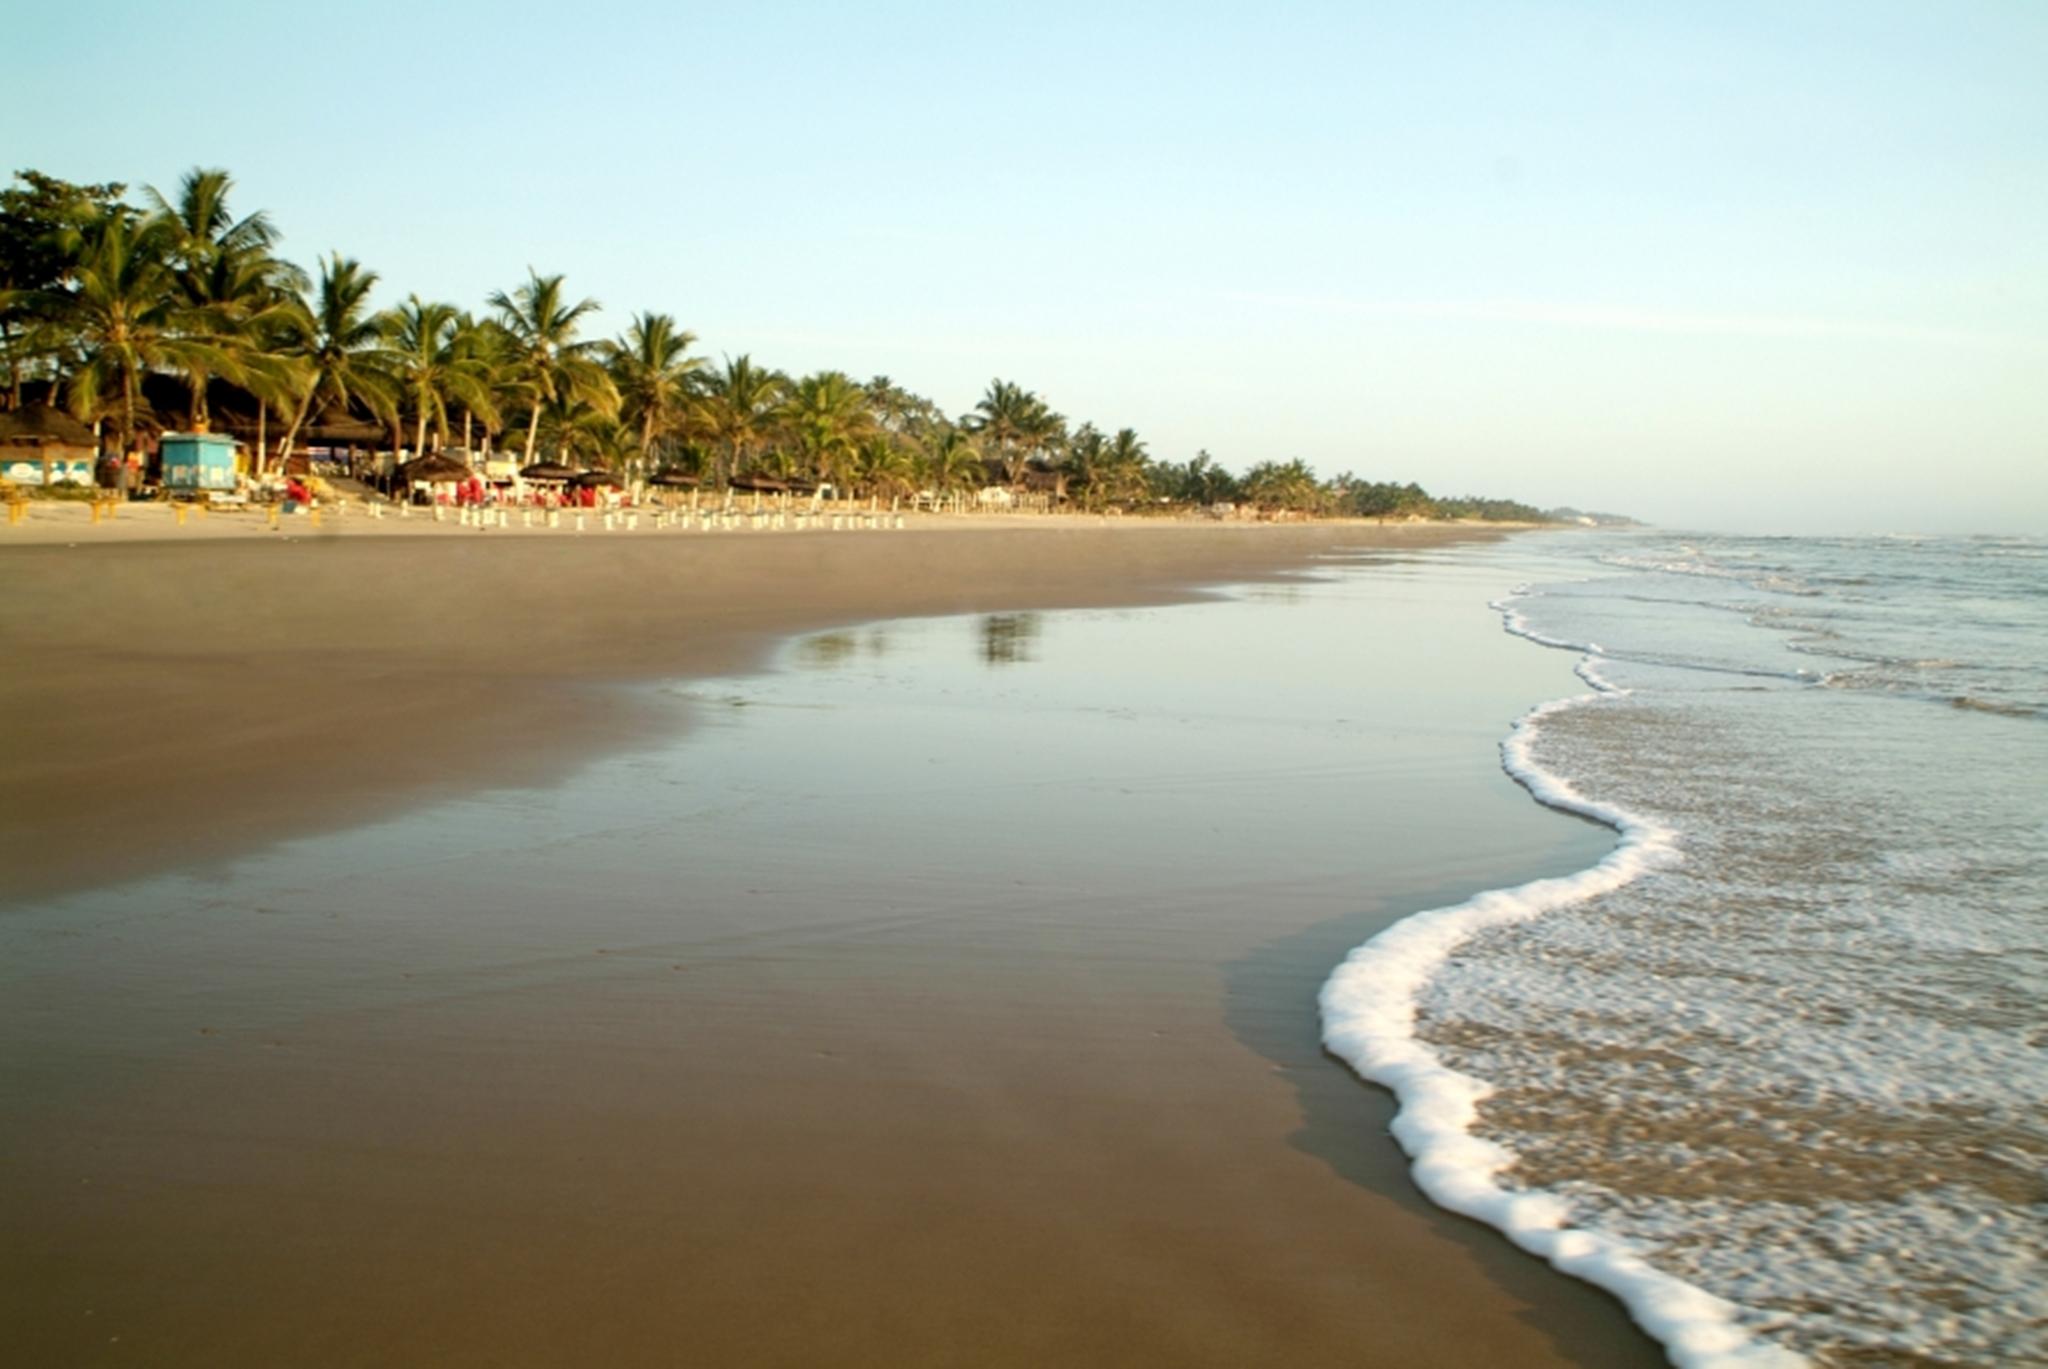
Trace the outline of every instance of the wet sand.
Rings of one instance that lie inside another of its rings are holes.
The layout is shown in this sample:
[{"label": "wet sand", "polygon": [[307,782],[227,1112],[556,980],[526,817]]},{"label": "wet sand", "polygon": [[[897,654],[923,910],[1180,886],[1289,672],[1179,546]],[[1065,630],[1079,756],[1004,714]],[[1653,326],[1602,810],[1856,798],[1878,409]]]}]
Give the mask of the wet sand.
[{"label": "wet sand", "polygon": [[[1335,764],[1203,771],[1203,713],[1160,735],[1078,704],[1033,722],[1053,688],[1030,671],[988,677],[989,711],[1025,720],[994,752],[914,675],[879,677],[864,701],[719,682],[708,691],[619,690],[618,682],[757,667],[788,632],[900,614],[1176,599],[1194,584],[1278,572],[1363,530],[1059,529],[655,543],[367,538],[312,544],[113,547],[6,556],[39,608],[7,607],[4,640],[38,648],[7,700],[60,712],[60,685],[101,701],[167,696],[153,726],[22,736],[5,773],[10,868],[40,891],[3,909],[7,1198],[0,1309],[25,1362],[188,1364],[1657,1364],[1618,1308],[1414,1198],[1384,1127],[1390,1107],[1317,1050],[1312,994],[1339,955],[1392,915],[1583,858],[1596,836],[1529,806],[1492,768],[1501,701],[1562,686],[1484,621],[1443,622],[1472,586],[1410,583],[1361,624],[1384,661],[1358,707],[1388,710],[1372,745]],[[67,815],[112,809],[131,825],[121,869],[159,878],[101,889]],[[207,747],[180,735],[216,682],[261,699],[303,689],[300,705],[217,726]],[[1296,803],[1341,804],[1370,839],[1352,852],[1283,819]],[[264,844],[377,813],[405,818],[260,852]],[[522,586],[511,612],[480,613],[481,582]],[[1162,735],[1186,756],[1159,770],[1108,758],[1155,754]],[[236,585],[234,609],[197,601],[192,583]]]},{"label": "wet sand", "polygon": [[76,507],[37,511],[40,521],[0,542],[7,594],[0,602],[0,716],[11,721],[0,759],[0,865],[15,896],[46,894],[231,854],[278,839],[484,784],[542,782],[657,725],[602,685],[624,680],[731,672],[757,664],[786,635],[839,622],[978,610],[1172,602],[1206,585],[1294,570],[1333,545],[1423,547],[1498,535],[1482,529],[1439,526],[1220,526],[1078,519],[926,519],[911,531],[847,533],[458,533],[426,519],[336,519],[275,534],[257,514],[221,515],[180,528],[159,508],[131,508],[109,527],[89,528]]}]

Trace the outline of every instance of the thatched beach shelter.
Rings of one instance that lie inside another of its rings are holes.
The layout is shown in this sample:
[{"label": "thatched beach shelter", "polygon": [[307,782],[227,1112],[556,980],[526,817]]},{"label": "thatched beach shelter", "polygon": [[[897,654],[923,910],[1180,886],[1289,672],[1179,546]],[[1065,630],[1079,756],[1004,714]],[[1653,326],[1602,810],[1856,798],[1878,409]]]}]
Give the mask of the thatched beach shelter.
[{"label": "thatched beach shelter", "polygon": [[673,508],[678,494],[684,490],[690,491],[690,506],[693,510],[696,505],[696,491],[702,482],[698,476],[684,471],[673,469],[664,469],[647,478],[645,483],[650,490],[657,492],[664,508]]},{"label": "thatched beach shelter", "polygon": [[415,459],[398,467],[394,475],[394,483],[409,486],[458,483],[471,479],[473,473],[466,464],[453,458],[436,454]]},{"label": "thatched beach shelter", "polygon": [[91,429],[60,410],[40,402],[0,414],[0,476],[22,483],[37,483],[46,487],[66,479],[91,484],[94,460],[98,457],[98,441]]},{"label": "thatched beach shelter", "polygon": [[381,449],[390,439],[390,429],[372,420],[346,414],[330,414],[308,424],[301,433],[301,440],[309,447]]},{"label": "thatched beach shelter", "polygon": [[522,468],[519,473],[522,479],[543,482],[565,482],[574,480],[583,473],[576,468],[555,462],[540,462]]}]

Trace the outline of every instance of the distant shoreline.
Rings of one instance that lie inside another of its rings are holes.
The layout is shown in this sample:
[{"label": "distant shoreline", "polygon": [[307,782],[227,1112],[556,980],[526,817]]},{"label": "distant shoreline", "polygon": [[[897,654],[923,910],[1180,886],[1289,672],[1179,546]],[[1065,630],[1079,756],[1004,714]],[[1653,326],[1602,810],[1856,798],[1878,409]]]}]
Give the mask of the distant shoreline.
[{"label": "distant shoreline", "polygon": [[[208,511],[167,501],[120,502],[97,520],[88,499],[30,497],[21,523],[0,528],[0,550],[57,543],[194,542],[260,536],[292,538],[367,537],[548,537],[653,534],[695,536],[698,528],[656,527],[661,505],[619,508],[608,527],[605,510],[559,509],[557,526],[546,525],[547,511],[536,507],[503,507],[506,526],[468,524],[456,506],[415,506],[342,497],[321,502],[318,520],[306,513],[275,517],[270,504]],[[756,512],[743,494],[735,501],[735,532],[826,532],[835,514],[848,520],[846,531],[986,532],[1005,529],[1158,528],[1204,529],[1307,528],[1399,529],[1472,532],[1480,535],[1531,530],[1579,531],[1579,524],[1503,520],[1340,517],[1298,514],[1214,517],[1192,513],[1118,514],[1079,511],[938,513],[867,508],[865,500],[823,505],[815,516],[824,524],[798,528],[791,510],[783,525],[754,530],[746,521]],[[715,517],[716,509],[707,501],[696,513]],[[854,527],[854,520],[874,519],[876,528]],[[759,511],[772,517],[777,511],[770,503]]]}]

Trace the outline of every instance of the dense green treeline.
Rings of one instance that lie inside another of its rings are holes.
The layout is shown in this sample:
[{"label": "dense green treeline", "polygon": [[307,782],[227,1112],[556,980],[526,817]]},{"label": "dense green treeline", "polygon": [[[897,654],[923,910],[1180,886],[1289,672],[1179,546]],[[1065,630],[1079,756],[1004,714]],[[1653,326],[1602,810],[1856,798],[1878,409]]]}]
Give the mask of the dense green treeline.
[{"label": "dense green treeline", "polygon": [[598,302],[574,295],[561,276],[535,274],[472,309],[413,293],[393,309],[371,309],[378,273],[335,252],[308,271],[278,255],[279,232],[266,213],[234,216],[228,173],[195,168],[169,196],[149,187],[132,200],[123,184],[75,185],[29,170],[0,193],[0,356],[4,356],[6,409],[46,396],[97,428],[110,448],[128,452],[163,429],[226,430],[247,442],[266,466],[341,428],[392,453],[489,453],[636,473],[685,472],[714,485],[772,482],[896,498],[922,493],[1072,504],[1083,509],[1238,506],[1274,513],[1541,520],[1538,510],[1503,499],[1436,499],[1416,485],[1317,477],[1302,461],[1261,462],[1236,475],[1203,451],[1183,464],[1156,457],[1134,430],[1071,422],[1030,389],[997,378],[970,412],[956,417],[884,376],[861,381],[834,369],[796,377],[742,355],[714,363],[695,350],[699,339],[667,313],[638,312],[616,338],[585,336]]}]

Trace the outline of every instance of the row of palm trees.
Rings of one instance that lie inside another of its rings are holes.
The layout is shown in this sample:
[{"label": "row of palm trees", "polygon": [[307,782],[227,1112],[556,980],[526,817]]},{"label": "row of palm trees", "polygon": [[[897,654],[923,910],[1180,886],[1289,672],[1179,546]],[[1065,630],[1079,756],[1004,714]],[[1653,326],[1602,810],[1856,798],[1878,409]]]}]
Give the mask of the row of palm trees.
[{"label": "row of palm trees", "polygon": [[1236,478],[1203,453],[1184,466],[1155,461],[1135,431],[1072,425],[1035,392],[997,378],[970,412],[957,419],[882,376],[863,383],[836,369],[793,377],[741,355],[714,365],[693,350],[698,338],[666,313],[641,312],[610,340],[584,335],[598,302],[573,296],[561,275],[538,274],[489,298],[482,314],[414,294],[392,309],[373,308],[378,274],[335,252],[311,276],[277,254],[279,234],[266,213],[235,217],[227,172],[195,168],[171,197],[147,189],[140,209],[124,203],[119,186],[71,187],[32,172],[0,202],[0,336],[17,405],[24,375],[46,377],[77,417],[109,425],[121,451],[132,450],[153,419],[142,393],[145,376],[169,373],[184,382],[187,428],[206,430],[219,393],[253,410],[258,461],[292,454],[306,435],[337,419],[368,417],[387,430],[392,451],[517,449],[525,465],[540,457],[643,473],[681,469],[719,486],[742,476],[880,495],[966,492],[992,483],[1035,489],[1089,507],[1236,502],[1307,511],[1355,512],[1351,477],[1322,483],[1300,462],[1261,465]]}]

